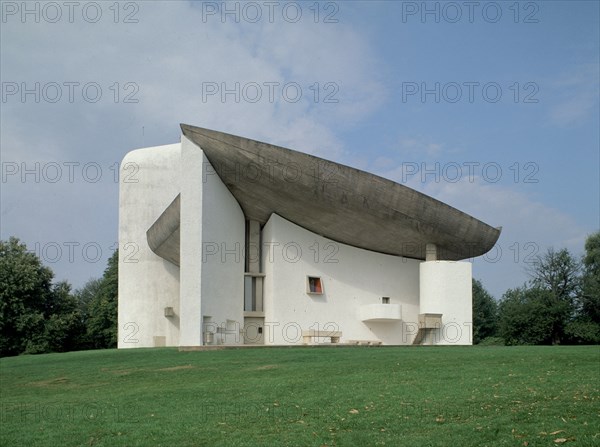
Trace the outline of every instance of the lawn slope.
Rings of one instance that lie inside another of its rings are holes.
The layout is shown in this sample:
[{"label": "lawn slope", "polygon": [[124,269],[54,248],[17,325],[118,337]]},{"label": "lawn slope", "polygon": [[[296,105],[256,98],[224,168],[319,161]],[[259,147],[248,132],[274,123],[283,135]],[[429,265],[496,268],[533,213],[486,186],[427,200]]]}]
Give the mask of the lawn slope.
[{"label": "lawn slope", "polygon": [[1,446],[251,446],[255,445],[330,446],[408,445],[413,446],[546,446],[555,445],[600,446],[600,347],[422,347],[418,348],[372,347],[242,349],[199,352],[179,352],[175,349],[104,350],[0,359],[1,389]]}]

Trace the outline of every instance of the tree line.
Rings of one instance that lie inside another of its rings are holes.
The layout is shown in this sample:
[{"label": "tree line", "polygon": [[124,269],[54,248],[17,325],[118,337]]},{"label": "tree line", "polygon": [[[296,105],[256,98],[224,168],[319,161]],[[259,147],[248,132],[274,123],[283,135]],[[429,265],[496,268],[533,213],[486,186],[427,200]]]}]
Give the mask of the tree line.
[{"label": "tree line", "polygon": [[551,248],[542,256],[538,256],[527,269],[530,279],[524,286],[507,290],[497,303],[478,280],[473,280],[473,333],[474,343],[515,345],[528,344],[538,345],[547,344],[600,344],[600,231],[589,236],[585,243],[585,253],[582,260],[577,259],[566,249],[555,250]]},{"label": "tree line", "polygon": [[117,342],[118,252],[113,253],[101,278],[88,281],[83,288],[73,292],[70,284],[65,281],[53,282],[54,275],[51,269],[43,265],[37,255],[29,250],[16,238],[12,237],[7,241],[0,241],[0,356],[6,356],[91,349],[114,348]]},{"label": "tree line", "polygon": [[[103,275],[100,279],[92,279],[75,292],[67,281],[53,282],[53,272],[38,257],[16,238],[12,237],[7,241],[0,242],[0,356],[93,349],[116,348],[117,339],[118,251],[110,257]],[[473,340],[475,344],[600,344],[600,231],[588,237],[585,244],[585,256],[579,261],[565,249],[558,250],[550,249],[542,256],[538,256],[528,270],[530,281],[520,287],[507,290],[499,301],[495,300],[478,280],[473,280]]]}]

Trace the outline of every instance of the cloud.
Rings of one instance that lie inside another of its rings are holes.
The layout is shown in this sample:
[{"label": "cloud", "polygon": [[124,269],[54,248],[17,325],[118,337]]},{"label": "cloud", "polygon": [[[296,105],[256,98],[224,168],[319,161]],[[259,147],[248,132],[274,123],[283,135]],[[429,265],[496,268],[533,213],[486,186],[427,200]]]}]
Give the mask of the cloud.
[{"label": "cloud", "polygon": [[[91,24],[80,20],[73,23],[10,23],[3,28],[3,78],[32,82],[43,81],[99,82],[106,98],[114,93],[110,88],[116,81],[136,83],[139,106],[112,108],[113,112],[133,118],[148,129],[177,125],[180,121],[261,138],[275,138],[295,146],[316,148],[324,155],[339,155],[340,145],[331,129],[348,127],[374,111],[385,97],[383,86],[377,80],[378,64],[367,41],[349,25],[341,23],[325,24],[306,19],[298,23],[291,23],[280,18],[273,23],[263,20],[257,23],[223,23],[220,16],[206,17],[199,8],[185,2],[154,3],[151,8],[141,3],[137,24],[105,23]],[[53,110],[67,114],[79,106],[70,104],[70,110],[55,104]],[[94,111],[111,106],[103,101],[94,105]],[[324,138],[320,147],[312,136],[315,132]],[[304,129],[290,139],[289,128]],[[203,95],[209,89],[219,88],[217,94]],[[258,101],[252,102],[257,96],[255,86],[260,88]],[[82,104],[83,114],[90,108]],[[238,92],[224,95],[225,90]]]},{"label": "cloud", "polygon": [[443,150],[444,145],[441,143],[435,143],[426,138],[420,137],[415,138],[401,138],[396,149],[404,154],[411,155],[425,155],[430,158],[439,158]]},{"label": "cloud", "polygon": [[542,203],[526,191],[527,183],[509,186],[498,183],[486,182],[481,176],[475,175],[471,177],[464,175],[458,182],[434,181],[432,176],[428,177],[429,181],[423,182],[420,175],[406,176],[402,166],[388,167],[387,171],[380,171],[380,175],[403,184],[448,204],[494,227],[502,227],[502,232],[496,247],[487,254],[474,260],[474,277],[482,279],[484,286],[498,298],[510,287],[520,286],[529,279],[526,269],[536,256],[544,254],[549,247],[569,249],[573,255],[579,256],[583,251],[585,239],[595,229],[583,227],[567,214]]},{"label": "cloud", "polygon": [[[1,138],[2,162],[56,162],[100,163],[104,175],[100,182],[49,183],[13,182],[2,184],[2,238],[14,234],[31,241],[99,241],[105,248],[116,240],[118,186],[112,179],[111,167],[133,148],[178,142],[180,122],[211,128],[293,148],[376,172],[397,181],[405,180],[399,161],[425,163],[428,169],[436,162],[449,165],[457,153],[476,160],[489,153],[468,148],[493,136],[504,119],[502,106],[494,107],[494,114],[462,125],[441,113],[411,121],[404,118],[426,108],[399,108],[391,102],[399,81],[418,68],[432,74],[429,52],[412,33],[406,35],[414,45],[414,55],[401,53],[404,43],[388,29],[376,29],[381,19],[371,12],[365,16],[362,6],[343,4],[338,23],[314,22],[310,3],[300,3],[305,15],[297,24],[283,19],[279,9],[273,22],[264,19],[256,23],[226,21],[219,15],[208,17],[202,15],[203,2],[129,2],[140,7],[135,16],[139,23],[123,23],[125,5],[120,2],[121,20],[114,24],[110,3],[100,3],[104,14],[100,23],[83,21],[79,10],[73,23],[66,20],[56,23],[10,20],[0,28],[2,45],[0,69],[3,81],[22,83],[79,82],[73,103],[63,99],[57,103],[20,101],[20,95],[2,103]],[[410,185],[494,225],[503,225],[503,261],[514,254],[510,247],[535,242],[542,249],[550,245],[579,249],[586,230],[562,212],[546,205],[520,182],[487,183],[481,178],[451,183],[422,182],[419,174],[411,177]],[[551,70],[538,95],[549,123],[558,128],[574,127],[589,120],[598,106],[598,63],[567,68],[560,77]],[[529,253],[520,249],[519,263],[502,278],[498,265],[487,262],[489,282],[522,282],[522,258]],[[529,160],[541,155],[520,141],[544,136],[527,127],[526,139],[514,133],[515,152]],[[86,83],[98,83],[103,95],[97,103],[84,100],[81,90]],[[59,276],[74,279],[86,265],[53,264]],[[92,266],[97,277],[102,272],[103,260]],[[262,89],[257,101],[251,100],[256,84]],[[296,84],[303,90],[297,101],[292,98]],[[123,99],[131,93],[137,102],[127,103]],[[510,57],[501,64],[512,71]],[[276,88],[271,101],[268,84]]]},{"label": "cloud", "polygon": [[503,226],[503,239],[511,238],[513,242],[534,242],[543,248],[548,246],[565,247],[575,250],[581,250],[585,238],[586,230],[580,226],[569,216],[536,200],[523,191],[527,185],[522,183],[520,190],[494,182],[490,182],[478,175],[464,175],[456,182],[445,181],[443,177],[439,181],[435,181],[433,176],[429,176],[427,182],[423,182],[420,175],[407,176],[400,166],[382,173],[382,175],[444,202],[493,226]]},{"label": "cloud", "polygon": [[[344,150],[338,134],[374,113],[386,97],[378,76],[380,64],[369,42],[349,23],[314,23],[311,17],[294,24],[277,16],[275,21],[224,23],[220,17],[203,17],[202,8],[192,2],[139,2],[138,23],[114,23],[110,4],[101,4],[104,18],[97,23],[86,22],[78,11],[72,24],[66,19],[58,23],[12,20],[2,24],[2,79],[31,87],[38,81],[42,89],[52,81],[62,87],[62,99],[54,103],[28,96],[23,103],[19,94],[2,103],[1,141],[2,161],[34,163],[80,163],[73,184],[63,179],[56,184],[28,179],[24,184],[18,175],[2,186],[2,238],[15,235],[33,243],[98,242],[104,249],[103,260],[93,264],[73,264],[63,260],[52,265],[58,277],[68,277],[77,285],[90,276],[100,275],[117,235],[117,188],[110,168],[132,148],[178,142],[180,122],[221,130],[339,160],[344,158]],[[81,167],[87,162],[99,163],[104,173],[98,184],[81,180]],[[103,93],[97,102],[85,100],[81,89],[90,82],[98,85]],[[78,82],[72,102],[64,83]],[[257,101],[253,87],[262,88]],[[215,85],[220,90],[215,94],[208,94]],[[123,101],[130,94],[135,102]],[[44,225],[40,225],[39,216],[44,216]],[[223,95],[225,89],[235,92]],[[307,15],[308,5],[302,4]]]}]

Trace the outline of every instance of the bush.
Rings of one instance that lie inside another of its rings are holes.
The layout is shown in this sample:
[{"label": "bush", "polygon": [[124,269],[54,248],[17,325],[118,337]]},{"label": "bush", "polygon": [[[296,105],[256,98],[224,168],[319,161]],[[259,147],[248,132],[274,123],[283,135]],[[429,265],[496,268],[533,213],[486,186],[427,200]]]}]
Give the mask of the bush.
[{"label": "bush", "polygon": [[487,337],[478,343],[479,346],[505,346],[505,341],[502,337],[490,336],[492,337]]}]

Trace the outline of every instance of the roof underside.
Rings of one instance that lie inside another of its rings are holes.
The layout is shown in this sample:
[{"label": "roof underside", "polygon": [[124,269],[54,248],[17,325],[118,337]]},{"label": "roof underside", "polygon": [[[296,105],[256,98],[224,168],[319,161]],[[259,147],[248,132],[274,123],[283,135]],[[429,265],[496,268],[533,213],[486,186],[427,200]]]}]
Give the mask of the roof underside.
[{"label": "roof underside", "polygon": [[247,219],[257,221],[264,225],[273,213],[326,238],[353,246],[382,253],[425,260],[425,247],[427,243],[437,244],[439,260],[459,260],[482,255],[491,249],[499,237],[500,229],[492,227],[446,204],[405,186],[363,171],[300,152],[237,136],[182,124],[183,134],[201,148],[218,175],[239,203]]}]

